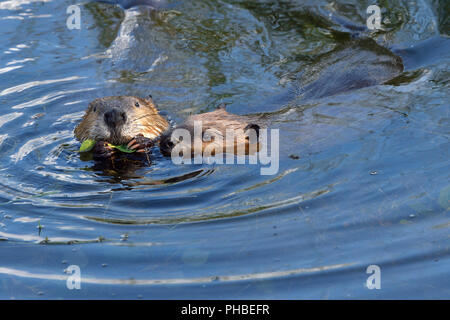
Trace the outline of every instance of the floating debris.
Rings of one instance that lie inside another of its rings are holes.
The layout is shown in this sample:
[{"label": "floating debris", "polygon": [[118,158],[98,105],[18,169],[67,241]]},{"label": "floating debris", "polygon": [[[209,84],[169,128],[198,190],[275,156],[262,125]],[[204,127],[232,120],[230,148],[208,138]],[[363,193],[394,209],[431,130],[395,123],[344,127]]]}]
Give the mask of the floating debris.
[{"label": "floating debris", "polygon": [[39,234],[40,236],[42,229],[45,227],[40,224],[40,220],[39,219],[37,229],[39,230]]}]

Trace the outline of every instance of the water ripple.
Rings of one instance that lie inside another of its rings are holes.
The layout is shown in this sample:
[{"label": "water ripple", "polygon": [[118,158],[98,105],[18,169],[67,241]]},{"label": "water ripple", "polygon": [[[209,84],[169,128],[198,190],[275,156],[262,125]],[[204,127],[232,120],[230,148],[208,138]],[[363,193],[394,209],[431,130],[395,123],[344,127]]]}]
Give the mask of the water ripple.
[{"label": "water ripple", "polygon": [[[351,263],[346,263],[308,268],[300,268],[278,271],[247,274],[225,275],[214,276],[194,278],[151,279],[117,279],[111,278],[89,277],[83,276],[82,281],[84,283],[108,285],[160,285],[164,284],[168,285],[209,283],[218,281],[223,282],[230,282],[254,280],[274,279],[284,277],[290,277],[305,274],[311,274],[346,268],[355,264],[355,262],[349,262]],[[67,275],[46,274],[38,273],[33,273],[21,270],[10,268],[0,267],[0,274],[6,274],[19,277],[39,279],[52,280],[67,281],[68,277]]]},{"label": "water ripple", "polygon": [[13,161],[16,162],[20,161],[30,153],[37,149],[56,142],[60,140],[65,139],[72,136],[72,131],[67,130],[61,131],[44,136],[29,140],[14,154],[10,156]]},{"label": "water ripple", "polygon": [[75,76],[71,76],[73,77],[69,77],[58,79],[44,80],[38,81],[34,81],[18,85],[10,88],[4,89],[4,90],[0,92],[0,96],[4,96],[12,93],[16,93],[24,91],[24,90],[38,86],[57,83],[83,79],[85,79],[85,77]]},{"label": "water ripple", "polygon": [[91,91],[95,90],[95,88],[91,87],[93,88],[88,88],[71,90],[67,90],[50,93],[43,96],[39,98],[13,106],[12,109],[20,109],[38,106],[40,105],[49,103],[67,96],[68,95],[76,93]]}]

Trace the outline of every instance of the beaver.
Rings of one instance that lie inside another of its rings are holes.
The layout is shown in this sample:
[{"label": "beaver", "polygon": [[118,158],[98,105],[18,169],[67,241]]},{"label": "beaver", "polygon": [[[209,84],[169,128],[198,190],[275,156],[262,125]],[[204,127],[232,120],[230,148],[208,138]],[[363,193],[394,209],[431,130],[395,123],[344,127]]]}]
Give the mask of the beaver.
[{"label": "beaver", "polygon": [[[232,114],[227,112],[224,104],[220,105],[215,111],[189,116],[181,125],[171,128],[168,121],[160,114],[151,96],[144,98],[132,96],[111,96],[96,99],[90,103],[81,121],[74,130],[75,136],[79,141],[94,140],[95,144],[93,148],[94,159],[103,159],[112,158],[119,152],[113,145],[126,145],[135,155],[150,153],[152,147],[159,144],[162,155],[170,156],[172,149],[180,143],[185,147],[188,141],[181,141],[173,135],[176,129],[185,129],[192,138],[189,148],[192,154],[209,149],[211,155],[233,151],[236,155],[243,150],[246,154],[259,149],[258,139],[260,126],[254,122],[250,122],[251,117]],[[231,148],[227,144],[229,140],[223,139],[224,144],[218,147],[218,137],[226,137],[227,129],[233,130],[234,135]],[[195,123],[201,123],[200,144],[194,143],[196,136]],[[251,143],[255,143],[255,148],[251,148]]]},{"label": "beaver", "polygon": [[95,158],[107,158],[112,156],[117,150],[110,145],[127,145],[128,148],[139,153],[146,153],[154,145],[155,141],[163,132],[169,128],[169,124],[165,118],[160,115],[151,97],[146,98],[142,98],[131,96],[110,96],[96,99],[90,103],[87,110],[80,123],[74,130],[75,136],[79,141],[92,140],[96,141],[93,151]]},{"label": "beaver", "polygon": [[[238,115],[227,112],[225,103],[217,107],[215,111],[193,115],[189,116],[182,124],[168,130],[161,135],[159,144],[161,153],[166,156],[170,156],[175,146],[183,153],[187,150],[192,157],[196,154],[202,155],[207,154],[212,156],[222,153],[231,153],[237,155],[247,155],[259,151],[260,147],[259,137],[260,125],[256,123],[257,119],[255,117]],[[180,129],[185,131],[191,141],[181,140],[178,133]],[[200,143],[196,143],[196,139],[200,139]],[[232,134],[227,137],[227,131]],[[195,131],[198,124],[198,133]]]}]

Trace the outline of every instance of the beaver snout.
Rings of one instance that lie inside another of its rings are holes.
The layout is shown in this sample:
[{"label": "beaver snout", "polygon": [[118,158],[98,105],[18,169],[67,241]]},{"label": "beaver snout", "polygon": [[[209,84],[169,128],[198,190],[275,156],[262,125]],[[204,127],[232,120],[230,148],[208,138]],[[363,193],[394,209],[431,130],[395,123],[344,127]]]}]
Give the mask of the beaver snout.
[{"label": "beaver snout", "polygon": [[127,117],[126,113],[118,109],[114,109],[109,111],[104,114],[104,120],[107,125],[112,128],[116,128],[116,127],[124,125],[126,123]]}]

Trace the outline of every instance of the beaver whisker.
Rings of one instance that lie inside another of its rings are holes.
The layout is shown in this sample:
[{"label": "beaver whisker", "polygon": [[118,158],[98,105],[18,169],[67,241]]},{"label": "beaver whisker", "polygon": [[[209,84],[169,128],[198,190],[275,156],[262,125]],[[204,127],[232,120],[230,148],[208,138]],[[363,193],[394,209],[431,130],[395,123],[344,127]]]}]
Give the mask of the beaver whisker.
[{"label": "beaver whisker", "polygon": [[141,119],[148,117],[160,115],[156,113],[151,113],[153,114],[146,114],[137,118],[132,120],[132,122],[135,122]]}]

